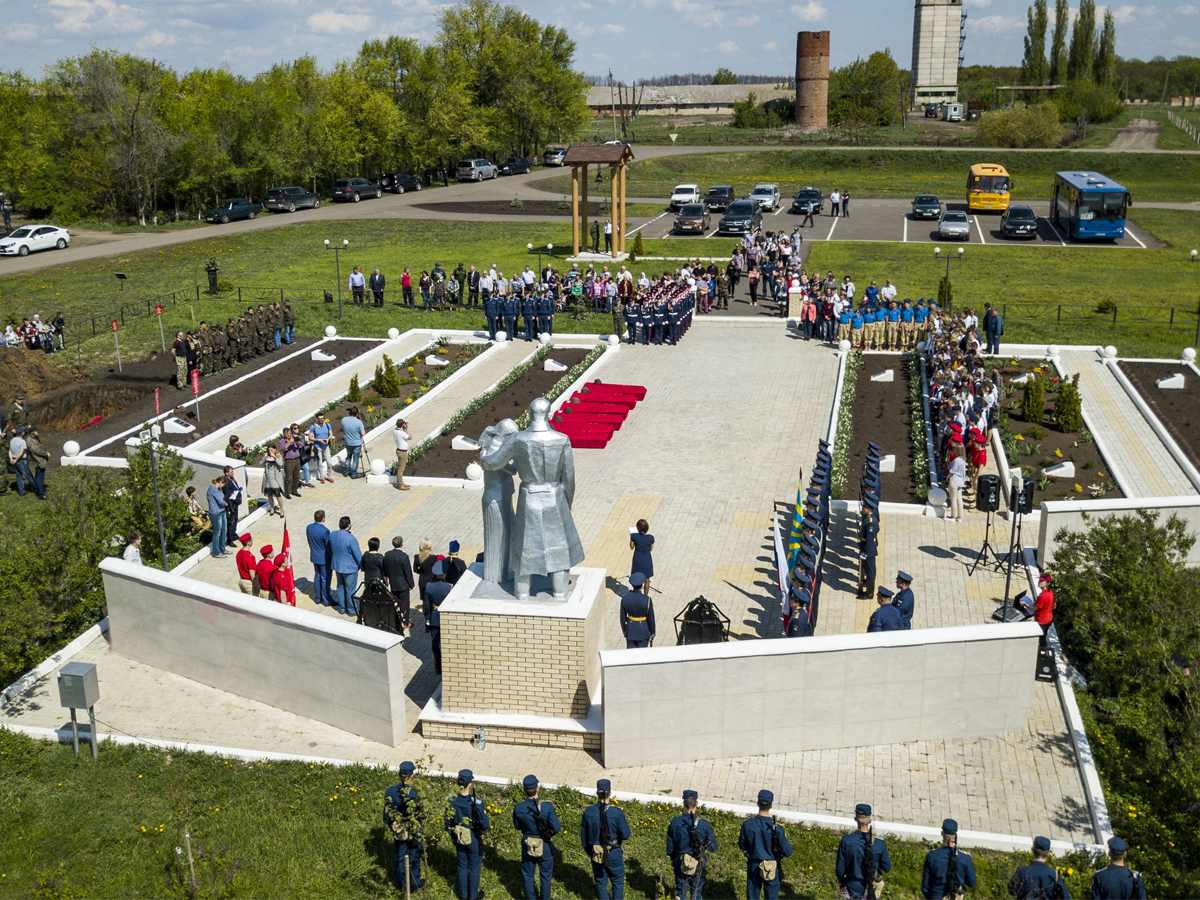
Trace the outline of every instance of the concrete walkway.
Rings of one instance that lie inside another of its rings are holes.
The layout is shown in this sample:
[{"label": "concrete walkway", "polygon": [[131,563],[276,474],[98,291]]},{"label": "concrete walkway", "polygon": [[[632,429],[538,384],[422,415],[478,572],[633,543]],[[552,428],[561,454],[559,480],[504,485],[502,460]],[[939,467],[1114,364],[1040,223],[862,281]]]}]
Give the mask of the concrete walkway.
[{"label": "concrete walkway", "polygon": [[1118,472],[1126,495],[1130,497],[1191,496],[1197,492],[1115,377],[1093,348],[1063,349],[1061,357],[1063,371],[1069,376],[1079,372],[1084,414],[1110,465]]}]

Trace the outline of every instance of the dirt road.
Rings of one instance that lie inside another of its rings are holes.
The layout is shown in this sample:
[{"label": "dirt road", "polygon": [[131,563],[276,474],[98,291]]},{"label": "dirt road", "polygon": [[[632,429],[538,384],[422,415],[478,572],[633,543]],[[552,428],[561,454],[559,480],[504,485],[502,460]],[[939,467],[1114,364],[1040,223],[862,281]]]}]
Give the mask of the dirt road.
[{"label": "dirt road", "polygon": [[1135,119],[1119,131],[1107,148],[1108,151],[1137,152],[1157,151],[1157,139],[1160,129],[1156,122],[1145,119]]}]

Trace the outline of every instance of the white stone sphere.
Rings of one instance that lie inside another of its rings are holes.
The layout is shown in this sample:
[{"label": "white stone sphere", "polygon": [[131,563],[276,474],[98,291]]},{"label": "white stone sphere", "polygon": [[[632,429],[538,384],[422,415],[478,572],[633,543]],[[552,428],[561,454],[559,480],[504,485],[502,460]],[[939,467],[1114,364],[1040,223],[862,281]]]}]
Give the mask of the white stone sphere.
[{"label": "white stone sphere", "polygon": [[496,341],[501,342],[506,341],[508,338],[507,332],[501,330],[496,332]]},{"label": "white stone sphere", "polygon": [[1103,352],[1106,359],[1115,359],[1117,356],[1117,347],[1110,345],[1105,347]]},{"label": "white stone sphere", "polygon": [[78,455],[81,449],[79,443],[73,440],[69,440],[63,444],[63,455],[69,457],[74,457]]},{"label": "white stone sphere", "polygon": [[848,339],[844,339],[839,342],[838,348],[841,352],[845,353],[850,351],[851,347],[851,343]]},{"label": "white stone sphere", "polygon": [[541,333],[538,337],[539,343],[545,345],[551,343],[551,335],[548,333]]},{"label": "white stone sphere", "polygon": [[1059,357],[1060,353],[1060,348],[1056,345],[1049,345],[1046,350],[1047,358],[1053,359]]},{"label": "white stone sphere", "polygon": [[389,329],[387,333],[389,338],[390,339],[394,340],[398,338],[400,333],[397,328],[394,327]]},{"label": "white stone sphere", "polygon": [[336,336],[337,331],[336,326],[330,325],[325,328],[325,334],[327,338],[332,338]]},{"label": "white stone sphere", "polygon": [[947,495],[945,490],[940,487],[932,487],[929,492],[928,497],[928,501],[932,506],[940,508],[944,507],[947,501]]},{"label": "white stone sphere", "polygon": [[609,346],[615,347],[620,344],[620,337],[615,334],[610,334],[607,338],[607,342]]},{"label": "white stone sphere", "polygon": [[465,470],[467,480],[472,481],[481,481],[484,475],[482,467],[477,463],[473,462],[468,464]]},{"label": "white stone sphere", "polygon": [[377,457],[371,460],[370,468],[373,475],[384,475],[386,472],[387,466],[385,462],[382,458]]},{"label": "white stone sphere", "polygon": [[1192,362],[1195,360],[1197,353],[1194,348],[1185,348],[1182,352],[1182,360],[1185,362]]},{"label": "white stone sphere", "polygon": [[431,340],[436,341],[440,340],[441,336],[440,332],[435,330],[430,333]]}]

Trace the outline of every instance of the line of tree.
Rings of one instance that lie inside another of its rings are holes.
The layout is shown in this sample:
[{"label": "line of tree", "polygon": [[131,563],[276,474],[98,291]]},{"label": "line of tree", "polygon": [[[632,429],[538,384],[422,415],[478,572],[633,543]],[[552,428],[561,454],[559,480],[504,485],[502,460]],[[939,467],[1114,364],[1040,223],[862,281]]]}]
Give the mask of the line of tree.
[{"label": "line of tree", "polygon": [[323,71],[311,56],[278,64],[249,80],[223,69],[198,69],[181,76],[158,62],[102,49],[52,65],[40,81],[16,71],[0,75],[0,187],[33,215],[69,223],[88,216],[129,216],[144,224],[163,212],[169,217],[190,216],[222,196],[262,196],[271,185],[299,184],[320,192],[337,178],[394,171],[429,172],[452,167],[461,155],[532,155],[546,142],[568,140],[588,119],[585,76],[573,69],[575,45],[563,29],[542,25],[518,9],[489,0],[470,0],[442,11],[437,37],[429,45],[395,35],[365,42],[356,58]]},{"label": "line of tree", "polygon": [[[764,84],[781,85],[785,88],[795,89],[795,75],[784,75],[776,76],[768,75],[738,74],[727,68],[723,67],[711,74],[692,73],[658,76],[651,78],[635,79],[632,83],[638,86],[682,86],[743,84],[750,85]],[[606,74],[585,76],[587,81],[591,86],[608,86],[610,77]]]}]

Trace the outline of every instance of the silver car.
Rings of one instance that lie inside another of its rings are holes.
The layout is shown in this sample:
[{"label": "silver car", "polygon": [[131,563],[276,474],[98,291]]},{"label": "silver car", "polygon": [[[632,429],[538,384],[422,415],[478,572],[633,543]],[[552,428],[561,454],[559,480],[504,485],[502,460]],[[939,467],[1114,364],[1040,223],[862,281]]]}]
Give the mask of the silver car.
[{"label": "silver car", "polygon": [[478,181],[496,178],[499,168],[485,159],[464,159],[459,162],[456,171],[456,176],[459,181]]},{"label": "silver car", "polygon": [[951,210],[943,213],[939,220],[938,233],[939,237],[946,239],[957,239],[970,241],[970,222],[965,212],[955,210]]},{"label": "silver car", "polygon": [[757,184],[749,196],[749,199],[755,202],[759,208],[765,211],[773,211],[779,208],[781,200],[781,195],[777,185],[772,183]]}]

